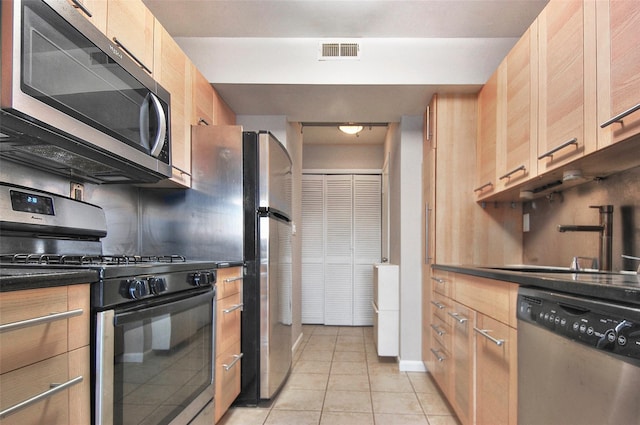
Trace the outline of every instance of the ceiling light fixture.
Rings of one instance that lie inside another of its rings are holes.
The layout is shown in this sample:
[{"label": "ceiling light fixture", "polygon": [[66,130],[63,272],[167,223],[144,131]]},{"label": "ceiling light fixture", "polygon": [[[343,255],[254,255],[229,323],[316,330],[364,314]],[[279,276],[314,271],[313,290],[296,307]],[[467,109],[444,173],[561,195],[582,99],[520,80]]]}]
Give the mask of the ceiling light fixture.
[{"label": "ceiling light fixture", "polygon": [[353,135],[358,133],[363,130],[363,125],[358,125],[351,124],[347,125],[340,125],[338,126],[339,130],[347,134]]}]

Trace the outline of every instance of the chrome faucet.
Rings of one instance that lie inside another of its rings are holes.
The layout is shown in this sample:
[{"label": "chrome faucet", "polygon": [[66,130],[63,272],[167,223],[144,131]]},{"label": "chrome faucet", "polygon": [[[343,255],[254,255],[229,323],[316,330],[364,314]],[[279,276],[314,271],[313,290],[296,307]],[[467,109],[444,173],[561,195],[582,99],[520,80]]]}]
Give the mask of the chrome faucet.
[{"label": "chrome faucet", "polygon": [[600,236],[600,240],[599,253],[598,257],[600,270],[612,271],[612,231],[613,209],[613,205],[603,205],[599,206],[590,206],[590,208],[598,208],[600,215],[600,225],[558,225],[558,232],[599,232]]}]

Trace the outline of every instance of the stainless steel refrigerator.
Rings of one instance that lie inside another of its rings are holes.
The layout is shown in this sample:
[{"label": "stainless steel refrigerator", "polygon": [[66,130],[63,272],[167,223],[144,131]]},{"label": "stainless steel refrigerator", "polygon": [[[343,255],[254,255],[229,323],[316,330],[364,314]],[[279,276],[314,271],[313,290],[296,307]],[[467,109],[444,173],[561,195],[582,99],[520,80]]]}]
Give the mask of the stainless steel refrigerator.
[{"label": "stainless steel refrigerator", "polygon": [[292,359],[291,326],[292,322],[291,295],[292,272],[291,265],[291,159],[283,145],[269,132],[243,132],[244,242],[244,258],[246,266],[246,273],[243,285],[242,342],[242,355],[241,391],[235,405],[256,405],[262,400],[271,399],[284,384],[291,368]]}]

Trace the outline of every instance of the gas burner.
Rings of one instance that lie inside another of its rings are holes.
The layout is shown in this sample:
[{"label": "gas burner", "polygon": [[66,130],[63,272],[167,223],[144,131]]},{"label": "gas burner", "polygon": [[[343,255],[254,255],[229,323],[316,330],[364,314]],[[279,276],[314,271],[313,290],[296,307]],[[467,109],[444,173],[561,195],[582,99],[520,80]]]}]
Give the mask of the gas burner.
[{"label": "gas burner", "polygon": [[186,257],[178,255],[152,256],[126,255],[96,255],[74,254],[23,253],[17,254],[7,254],[0,256],[0,263],[23,264],[65,265],[81,266],[86,265],[130,265],[154,263],[182,263],[186,262]]}]

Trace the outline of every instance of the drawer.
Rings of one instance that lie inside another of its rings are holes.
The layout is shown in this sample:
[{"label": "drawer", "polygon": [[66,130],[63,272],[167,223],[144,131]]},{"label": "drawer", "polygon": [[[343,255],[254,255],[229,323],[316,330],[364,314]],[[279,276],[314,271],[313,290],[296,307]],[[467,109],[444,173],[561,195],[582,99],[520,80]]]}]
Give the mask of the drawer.
[{"label": "drawer", "polygon": [[451,352],[451,345],[452,329],[448,321],[443,320],[439,317],[433,314],[432,319],[430,326],[433,338],[446,350]]},{"label": "drawer", "polygon": [[443,347],[432,336],[432,342],[429,355],[431,366],[431,371],[432,376],[440,388],[445,394],[449,391],[451,375],[451,363],[452,359],[448,351]]},{"label": "drawer", "polygon": [[216,348],[218,354],[226,351],[234,344],[240,342],[241,322],[241,312],[242,306],[240,292],[236,294],[217,301],[216,330]]},{"label": "drawer", "polygon": [[451,299],[444,297],[436,292],[432,293],[431,308],[432,314],[440,317],[443,321],[448,322],[450,317],[446,314],[451,311],[452,303]]},{"label": "drawer", "polygon": [[[83,380],[38,402],[19,410],[5,417],[2,421],[3,425],[15,424],[24,425],[55,424],[66,424],[71,423],[69,410],[70,396],[70,391],[74,391],[84,384],[88,385],[91,377],[82,375],[70,376],[69,371],[69,355],[65,353],[5,374],[0,377],[0,409],[4,410],[21,402],[51,389],[52,384],[63,384],[78,376],[82,376]],[[85,402],[89,402],[87,393]],[[89,410],[89,403],[85,409]],[[88,359],[85,364],[88,368]]]},{"label": "drawer", "polygon": [[215,387],[215,422],[219,420],[236,398],[240,391],[240,376],[241,362],[240,343],[238,342],[228,350],[219,354],[216,358]]},{"label": "drawer", "polygon": [[510,324],[510,314],[516,311],[511,307],[512,291],[517,285],[501,281],[470,276],[465,276],[462,279],[459,275],[456,282],[454,299],[459,302],[479,312],[487,315],[503,323]]},{"label": "drawer", "polygon": [[437,293],[447,297],[451,297],[453,284],[453,275],[448,273],[444,271],[436,270],[432,270],[432,274],[431,278],[432,286],[433,291]]},{"label": "drawer", "polygon": [[235,294],[242,292],[243,271],[243,267],[232,267],[228,268],[222,268],[217,270],[217,296],[218,300],[222,299]]},{"label": "drawer", "polygon": [[[71,297],[66,287],[58,287],[0,293],[0,324],[4,325],[39,318],[47,318],[52,320],[11,330],[0,332],[0,373],[5,373],[63,353],[71,349],[89,344],[89,328],[88,285],[79,285],[71,290]],[[61,317],[55,318],[52,314],[65,313],[80,307],[83,312],[70,318]],[[72,334],[70,343],[68,339],[68,332]]]}]

